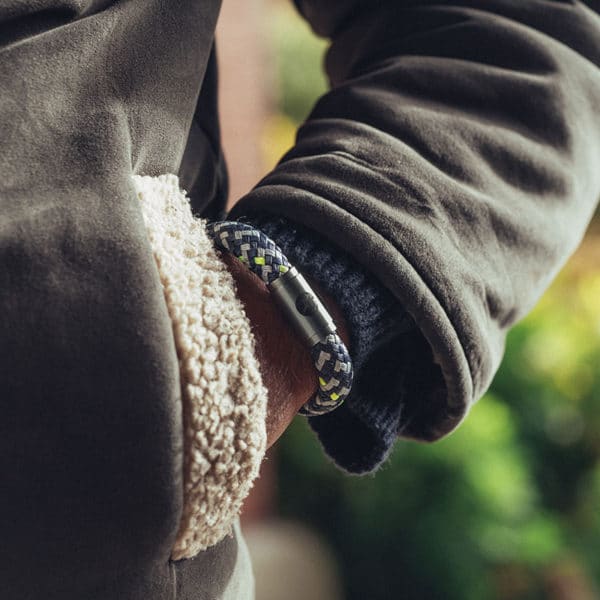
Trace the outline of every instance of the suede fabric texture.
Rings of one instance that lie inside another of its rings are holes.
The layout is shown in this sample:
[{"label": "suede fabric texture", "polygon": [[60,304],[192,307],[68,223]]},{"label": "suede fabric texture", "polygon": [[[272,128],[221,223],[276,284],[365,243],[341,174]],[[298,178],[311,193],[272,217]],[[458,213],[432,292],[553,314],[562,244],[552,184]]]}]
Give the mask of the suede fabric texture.
[{"label": "suede fabric texture", "polygon": [[[298,133],[295,144],[274,169],[232,208],[229,219],[261,213],[283,216],[315,230],[354,259],[386,286],[413,318],[431,350],[430,358],[413,372],[420,378],[425,369],[432,375],[417,387],[409,376],[404,384],[417,391],[397,428],[400,436],[431,442],[454,430],[489,386],[501,362],[508,329],[528,313],[580,243],[600,198],[600,23],[598,2],[486,0],[336,1],[298,0],[296,4],[318,33],[333,39],[324,62],[332,89],[320,98]],[[319,419],[319,435],[328,452],[335,457],[338,424],[333,413]]]},{"label": "suede fabric texture", "polygon": [[238,558],[236,537],[210,549],[206,561],[170,561],[183,510],[183,431],[179,372],[171,322],[131,176],[178,172],[187,143],[202,147],[206,134],[188,137],[214,35],[219,2],[160,1],[122,2],[32,1],[2,3],[0,10],[0,277],[0,475],[0,597],[24,600],[145,600],[181,598],[220,598],[229,586]]},{"label": "suede fabric texture", "polygon": [[[2,414],[0,421],[0,597],[30,600],[143,600],[223,598],[231,590],[241,555],[235,538],[227,538],[191,560],[169,561],[183,511],[183,429],[178,364],[172,325],[131,176],[179,173],[196,213],[222,215],[227,184],[216,122],[216,78],[213,39],[219,1],[10,0],[0,6],[0,398]],[[298,134],[297,144],[230,215],[258,212],[286,216],[317,231],[353,257],[384,284],[412,316],[431,350],[431,367],[442,371],[444,385],[421,389],[417,411],[398,427],[402,435],[430,441],[454,429],[490,382],[501,359],[507,329],[526,314],[579,243],[600,197],[600,76],[599,1],[504,0],[306,1],[297,4],[316,31],[333,39],[325,64],[333,89],[320,100]]]}]

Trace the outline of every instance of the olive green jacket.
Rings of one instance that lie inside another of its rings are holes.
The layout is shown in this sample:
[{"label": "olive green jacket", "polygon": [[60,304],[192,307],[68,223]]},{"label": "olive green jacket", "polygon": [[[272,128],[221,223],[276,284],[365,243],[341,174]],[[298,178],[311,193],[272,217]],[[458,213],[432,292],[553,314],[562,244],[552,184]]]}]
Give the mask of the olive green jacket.
[{"label": "olive green jacket", "polygon": [[[206,525],[189,507],[203,495],[193,486],[183,489],[188,466],[199,484],[223,454],[194,455],[186,440],[183,390],[189,376],[182,368],[177,331],[160,267],[134,177],[177,176],[196,216],[223,216],[226,180],[218,133],[214,33],[219,0],[11,0],[0,5],[0,453],[0,598],[24,599],[156,600],[252,597],[251,576],[242,546],[231,536],[192,557],[175,559],[174,549],[183,527],[191,536]],[[318,33],[333,40],[325,64],[332,89],[319,100],[282,162],[236,205],[231,217],[255,211],[287,216],[326,236],[377,277],[413,317],[430,348],[430,384],[418,390],[419,403],[402,435],[432,441],[454,429],[489,385],[501,361],[507,330],[530,310],[579,243],[600,199],[600,3],[552,0],[298,0],[298,8]],[[261,455],[258,445],[238,489],[248,489]],[[224,433],[223,453],[229,456],[237,431]],[[207,323],[226,336],[228,320]],[[208,416],[196,424],[199,437],[211,421]],[[247,388],[260,397],[260,379]],[[231,414],[247,400],[232,399]]]}]

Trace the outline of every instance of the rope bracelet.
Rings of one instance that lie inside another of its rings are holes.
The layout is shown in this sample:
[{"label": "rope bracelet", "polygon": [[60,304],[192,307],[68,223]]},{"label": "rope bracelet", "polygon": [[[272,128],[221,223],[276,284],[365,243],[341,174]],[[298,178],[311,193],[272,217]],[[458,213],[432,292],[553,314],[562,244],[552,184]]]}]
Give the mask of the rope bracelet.
[{"label": "rope bracelet", "polygon": [[319,384],[317,393],[300,408],[299,414],[306,416],[322,415],[340,406],[348,395],[352,386],[353,366],[347,348],[337,333],[335,323],[318,296],[298,270],[292,266],[275,242],[261,231],[247,224],[234,221],[219,221],[206,224],[207,233],[218,249],[227,251],[236,257],[266,283],[275,301],[281,308],[285,317],[310,348],[311,356],[317,371]]}]

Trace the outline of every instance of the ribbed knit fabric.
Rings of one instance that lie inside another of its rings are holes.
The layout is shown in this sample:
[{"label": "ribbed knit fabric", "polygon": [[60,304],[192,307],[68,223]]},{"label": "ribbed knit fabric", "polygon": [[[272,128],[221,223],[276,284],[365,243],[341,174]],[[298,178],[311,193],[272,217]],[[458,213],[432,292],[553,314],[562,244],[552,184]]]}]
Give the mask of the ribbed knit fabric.
[{"label": "ribbed knit fabric", "polygon": [[329,414],[308,419],[311,427],[317,434],[324,449],[338,467],[348,472],[357,474],[373,471],[386,459],[404,423],[409,416],[406,404],[407,389],[405,378],[408,369],[415,365],[413,350],[418,333],[411,317],[405,312],[391,293],[349,255],[315,232],[286,218],[265,214],[249,214],[236,219],[253,225],[263,231],[277,243],[294,266],[320,283],[324,290],[336,299],[346,318],[350,336],[350,352],[356,372],[352,391],[342,406]]}]

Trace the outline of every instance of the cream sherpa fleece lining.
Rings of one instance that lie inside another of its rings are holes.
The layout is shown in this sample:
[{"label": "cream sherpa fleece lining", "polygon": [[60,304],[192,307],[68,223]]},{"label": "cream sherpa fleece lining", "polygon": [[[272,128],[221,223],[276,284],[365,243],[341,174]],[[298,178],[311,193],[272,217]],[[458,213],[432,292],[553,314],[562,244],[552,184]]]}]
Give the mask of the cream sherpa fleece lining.
[{"label": "cream sherpa fleece lining", "polygon": [[228,534],[257,475],[266,447],[265,423],[267,391],[263,384],[254,348],[255,340],[241,302],[237,297],[234,280],[217,253],[205,229],[206,220],[194,217],[184,190],[180,190],[178,177],[172,173],[155,177],[134,175],[133,179],[141,205],[148,236],[157,264],[169,314],[172,320],[181,376],[185,454],[184,461],[184,506],[180,525],[171,558],[175,560],[191,557],[219,541]]}]

